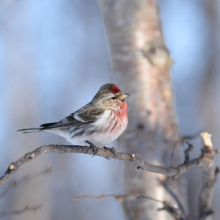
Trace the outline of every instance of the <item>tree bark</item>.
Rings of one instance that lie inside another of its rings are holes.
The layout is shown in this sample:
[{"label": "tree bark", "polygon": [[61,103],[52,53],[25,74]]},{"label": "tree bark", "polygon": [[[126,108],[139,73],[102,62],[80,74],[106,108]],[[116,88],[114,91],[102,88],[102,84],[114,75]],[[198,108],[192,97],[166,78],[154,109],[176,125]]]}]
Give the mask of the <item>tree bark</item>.
[{"label": "tree bark", "polygon": [[[172,148],[178,139],[178,130],[175,113],[169,69],[172,62],[168,51],[165,45],[162,33],[157,3],[155,0],[122,1],[112,0],[100,0],[101,9],[103,13],[107,35],[110,47],[113,70],[116,78],[116,82],[123,91],[131,94],[128,100],[128,113],[129,121],[127,129],[125,133],[119,140],[120,146],[123,146],[123,150],[141,157],[145,160],[158,164],[167,165],[170,159]],[[186,188],[183,178],[177,181],[169,179],[165,180],[163,176],[136,170],[131,166],[126,166],[124,177],[124,189],[126,194],[144,194],[160,200],[171,200],[164,187],[158,182],[158,178],[168,183],[173,192],[178,193],[177,196],[186,209]],[[128,219],[173,219],[164,212],[158,212],[158,203],[148,200],[137,200],[129,198],[124,198],[124,209]],[[179,163],[179,155],[177,160]]]}]

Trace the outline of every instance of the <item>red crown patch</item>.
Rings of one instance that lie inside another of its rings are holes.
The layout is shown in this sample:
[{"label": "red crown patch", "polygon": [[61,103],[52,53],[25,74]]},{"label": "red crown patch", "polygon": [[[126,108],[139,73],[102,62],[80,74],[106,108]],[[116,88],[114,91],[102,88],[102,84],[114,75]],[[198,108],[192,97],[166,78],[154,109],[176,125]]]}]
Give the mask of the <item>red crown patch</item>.
[{"label": "red crown patch", "polygon": [[111,90],[112,88],[112,93],[115,94],[119,92],[120,90],[121,89],[117,86],[113,84]]}]

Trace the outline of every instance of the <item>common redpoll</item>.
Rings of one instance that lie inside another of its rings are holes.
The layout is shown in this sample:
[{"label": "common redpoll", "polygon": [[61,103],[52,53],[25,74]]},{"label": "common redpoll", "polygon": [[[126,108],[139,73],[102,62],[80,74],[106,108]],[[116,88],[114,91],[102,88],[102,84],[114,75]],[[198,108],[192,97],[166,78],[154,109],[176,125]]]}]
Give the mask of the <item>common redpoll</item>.
[{"label": "common redpoll", "polygon": [[125,100],[129,95],[122,92],[119,87],[111,83],[109,83],[102,86],[94,97],[91,102],[81,108],[60,121],[59,122],[43,124],[38,128],[30,128],[18,130],[27,133],[39,131],[44,131],[58,135],[59,135],[65,138],[70,142],[75,145],[90,146],[89,142],[93,143],[97,147],[103,147],[118,138],[123,132],[126,129],[128,121],[127,114],[127,104]]}]

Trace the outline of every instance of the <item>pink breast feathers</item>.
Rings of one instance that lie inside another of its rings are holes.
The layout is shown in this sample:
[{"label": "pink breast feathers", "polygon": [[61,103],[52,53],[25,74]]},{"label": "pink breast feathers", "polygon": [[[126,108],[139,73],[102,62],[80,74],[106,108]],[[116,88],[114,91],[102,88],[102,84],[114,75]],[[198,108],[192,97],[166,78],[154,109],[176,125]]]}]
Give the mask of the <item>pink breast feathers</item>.
[{"label": "pink breast feathers", "polygon": [[118,118],[123,118],[125,115],[127,118],[127,104],[128,103],[124,102],[117,101],[116,104],[119,108],[119,110],[113,110],[114,113],[117,118],[120,119]]},{"label": "pink breast feathers", "polygon": [[113,112],[115,119],[113,123],[114,125],[112,129],[113,132],[117,132],[121,130],[121,132],[123,132],[127,126],[128,121],[127,114],[127,104],[128,103],[124,102],[119,111],[115,110],[113,110]]},{"label": "pink breast feathers", "polygon": [[116,116],[117,117],[122,118],[126,116],[127,118],[127,103],[125,102],[123,102],[121,106],[120,111],[117,111]]}]

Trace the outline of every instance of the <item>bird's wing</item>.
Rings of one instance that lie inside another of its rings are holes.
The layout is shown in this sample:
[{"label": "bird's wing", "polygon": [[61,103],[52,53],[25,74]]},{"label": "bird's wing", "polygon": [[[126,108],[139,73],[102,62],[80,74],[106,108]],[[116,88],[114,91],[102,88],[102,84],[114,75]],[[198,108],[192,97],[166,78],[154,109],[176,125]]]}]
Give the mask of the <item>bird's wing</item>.
[{"label": "bird's wing", "polygon": [[92,123],[96,121],[103,113],[106,110],[102,108],[97,108],[91,107],[91,105],[89,104],[87,105],[86,105],[77,111],[72,114],[74,114],[74,118],[79,121],[81,122]]},{"label": "bird's wing", "polygon": [[92,123],[96,121],[99,117],[99,116],[103,114],[104,110],[103,108],[97,108],[91,107],[90,103],[80,109],[66,117],[60,121],[59,122],[43,124],[39,126],[43,127],[40,129],[43,130],[50,129],[69,126],[73,126],[73,127],[87,124],[88,123]]}]

